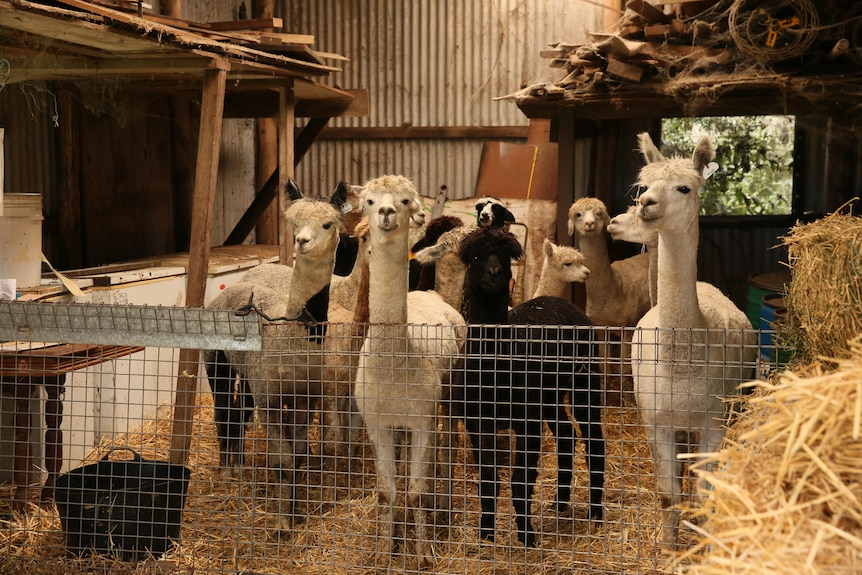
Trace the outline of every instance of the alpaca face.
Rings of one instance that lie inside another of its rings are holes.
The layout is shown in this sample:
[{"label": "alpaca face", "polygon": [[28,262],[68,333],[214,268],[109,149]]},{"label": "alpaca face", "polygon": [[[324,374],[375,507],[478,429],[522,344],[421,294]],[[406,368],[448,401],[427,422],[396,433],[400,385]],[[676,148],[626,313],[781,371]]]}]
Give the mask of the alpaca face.
[{"label": "alpaca face", "polygon": [[637,206],[634,205],[629,207],[627,211],[612,218],[607,227],[608,232],[614,241],[621,241],[652,246],[657,245],[657,232],[653,229],[647,229],[641,225],[640,219],[637,216]]},{"label": "alpaca face", "polygon": [[653,143],[648,134],[644,133],[639,135],[640,150],[648,163],[640,171],[637,184],[641,191],[637,200],[637,215],[646,229],[665,230],[685,230],[698,218],[700,206],[698,191],[704,182],[703,169],[714,156],[714,152],[708,138],[702,138],[695,148],[691,159],[675,158],[664,158]]},{"label": "alpaca face", "polygon": [[285,211],[285,217],[288,225],[292,225],[294,233],[294,251],[299,256],[308,256],[325,253],[334,255],[343,226],[340,213],[328,202],[310,199],[300,199],[292,203]]},{"label": "alpaca face", "polygon": [[571,205],[569,211],[568,228],[570,236],[575,233],[580,237],[595,237],[601,235],[605,227],[609,222],[609,217],[606,206],[602,201],[595,198],[581,198]]},{"label": "alpaca face", "polygon": [[412,222],[416,222],[418,218],[424,221],[424,217],[418,198],[418,194],[410,181],[402,176],[384,176],[370,181],[364,186],[362,194],[362,205],[363,211],[368,218],[371,230],[378,230],[388,234],[399,230],[406,231]]},{"label": "alpaca face", "polygon": [[479,228],[464,238],[459,249],[459,258],[468,267],[469,283],[472,289],[476,289],[490,296],[495,296],[508,291],[510,281],[512,277],[511,266],[511,260],[520,258],[522,254],[522,249],[516,238],[509,232],[499,229],[483,229]]},{"label": "alpaca face", "polygon": [[642,191],[637,200],[637,215],[646,230],[661,230],[686,229],[698,217],[700,206],[699,189],[703,179],[695,170],[691,161],[680,159],[668,159],[660,162],[649,164],[641,170],[638,183]]},{"label": "alpaca face", "polygon": [[515,217],[502,203],[499,199],[491,196],[487,196],[476,203],[477,219],[477,225],[481,228],[500,228],[509,223],[515,222]]},{"label": "alpaca face", "polygon": [[590,273],[589,269],[584,265],[584,255],[578,250],[569,246],[557,246],[545,238],[543,245],[543,249],[546,260],[549,266],[556,271],[560,280],[567,282],[586,282],[589,277]]}]

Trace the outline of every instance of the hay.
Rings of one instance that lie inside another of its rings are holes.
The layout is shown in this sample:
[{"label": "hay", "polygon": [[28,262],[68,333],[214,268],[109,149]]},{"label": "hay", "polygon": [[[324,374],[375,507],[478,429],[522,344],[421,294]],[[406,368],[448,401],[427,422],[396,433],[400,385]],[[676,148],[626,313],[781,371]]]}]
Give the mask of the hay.
[{"label": "hay", "polygon": [[788,249],[792,280],[785,298],[787,321],[778,334],[779,342],[797,351],[803,363],[813,361],[822,357],[847,358],[849,353],[847,342],[862,332],[862,218],[836,212],[812,223],[795,225],[782,240]]},{"label": "hay", "polygon": [[[210,394],[200,394],[195,410],[189,463],[192,473],[183,519],[182,542],[160,559],[127,564],[104,557],[72,559],[65,556],[59,519],[54,508],[33,506],[27,516],[0,515],[0,572],[12,574],[57,575],[64,573],[217,573],[224,572],[330,574],[419,572],[411,547],[405,553],[379,554],[374,550],[377,540],[375,479],[372,450],[367,445],[365,460],[350,474],[340,475],[332,490],[327,490],[321,473],[310,470],[299,478],[298,513],[307,517],[291,534],[280,536],[274,532],[275,514],[268,502],[265,446],[259,430],[250,433],[246,446],[248,471],[240,480],[220,477]],[[556,485],[554,441],[546,437],[534,513],[533,526],[541,533],[540,548],[527,550],[517,541],[514,514],[508,501],[508,483],[505,479],[498,507],[497,544],[489,545],[478,542],[479,505],[476,466],[463,464],[467,452],[462,449],[458,456],[451,522],[438,515],[435,537],[436,568],[422,573],[465,573],[485,575],[501,572],[526,575],[553,573],[657,573],[665,569],[670,558],[655,542],[658,502],[654,494],[652,458],[633,409],[614,407],[605,410],[605,429],[608,453],[604,526],[591,528],[586,520],[587,474],[582,457],[578,457],[573,492],[574,512],[560,513],[553,503]],[[164,409],[154,418],[132,432],[101,443],[86,461],[96,461],[114,446],[130,446],[147,458],[167,459],[172,425],[170,409]],[[110,457],[127,458],[121,450]]]},{"label": "hay", "polygon": [[741,416],[730,430],[723,450],[707,459],[717,463],[716,471],[704,474],[712,486],[700,514],[709,520],[701,529],[700,541],[677,560],[687,574],[862,573],[862,337],[847,344],[849,359],[834,359],[837,370],[828,372],[823,364],[812,364],[803,373],[783,372],[775,383],[757,382],[755,393],[745,400]]}]

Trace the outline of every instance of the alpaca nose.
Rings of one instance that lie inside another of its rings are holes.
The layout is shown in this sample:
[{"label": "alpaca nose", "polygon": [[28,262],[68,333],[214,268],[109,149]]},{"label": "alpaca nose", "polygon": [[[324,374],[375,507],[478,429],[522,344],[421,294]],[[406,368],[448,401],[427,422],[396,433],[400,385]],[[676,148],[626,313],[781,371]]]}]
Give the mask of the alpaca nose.
[{"label": "alpaca nose", "polygon": [[655,205],[658,203],[657,199],[652,195],[647,193],[643,193],[638,199],[638,201],[642,207],[647,207]]}]

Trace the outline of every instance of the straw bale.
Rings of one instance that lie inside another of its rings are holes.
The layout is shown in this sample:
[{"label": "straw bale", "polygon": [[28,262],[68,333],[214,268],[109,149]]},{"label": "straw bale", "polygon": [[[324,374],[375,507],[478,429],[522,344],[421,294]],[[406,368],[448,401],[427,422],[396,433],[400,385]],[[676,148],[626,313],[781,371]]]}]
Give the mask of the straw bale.
[{"label": "straw bale", "polygon": [[[722,450],[695,465],[711,485],[698,518],[707,522],[698,528],[697,544],[676,559],[682,572],[694,575],[787,573],[862,573],[862,336],[845,345],[849,356],[807,366],[800,372],[784,371],[773,382],[754,382],[755,392],[743,400],[738,418],[730,430]],[[716,462],[715,471],[705,472],[702,468],[706,461]]]},{"label": "straw bale", "polygon": [[862,332],[862,218],[836,212],[812,223],[795,225],[782,240],[787,247],[792,278],[785,300],[787,311],[787,322],[779,331],[779,341],[801,353],[800,358],[805,363],[824,357],[847,358],[849,353],[847,342]]}]

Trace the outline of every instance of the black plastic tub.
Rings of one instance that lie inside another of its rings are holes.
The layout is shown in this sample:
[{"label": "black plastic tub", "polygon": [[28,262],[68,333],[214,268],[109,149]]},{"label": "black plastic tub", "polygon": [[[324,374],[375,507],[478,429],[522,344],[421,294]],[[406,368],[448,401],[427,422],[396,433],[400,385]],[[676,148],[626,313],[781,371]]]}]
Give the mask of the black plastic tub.
[{"label": "black plastic tub", "polygon": [[134,455],[133,459],[113,461],[107,459],[110,452],[100,461],[70,471],[56,480],[55,499],[62,525],[67,551],[78,556],[86,556],[93,553],[110,554],[126,561],[140,560],[151,554],[157,557],[169,549],[173,541],[179,541],[185,499],[191,472],[186,466],[165,462],[145,459],[129,448]]}]

